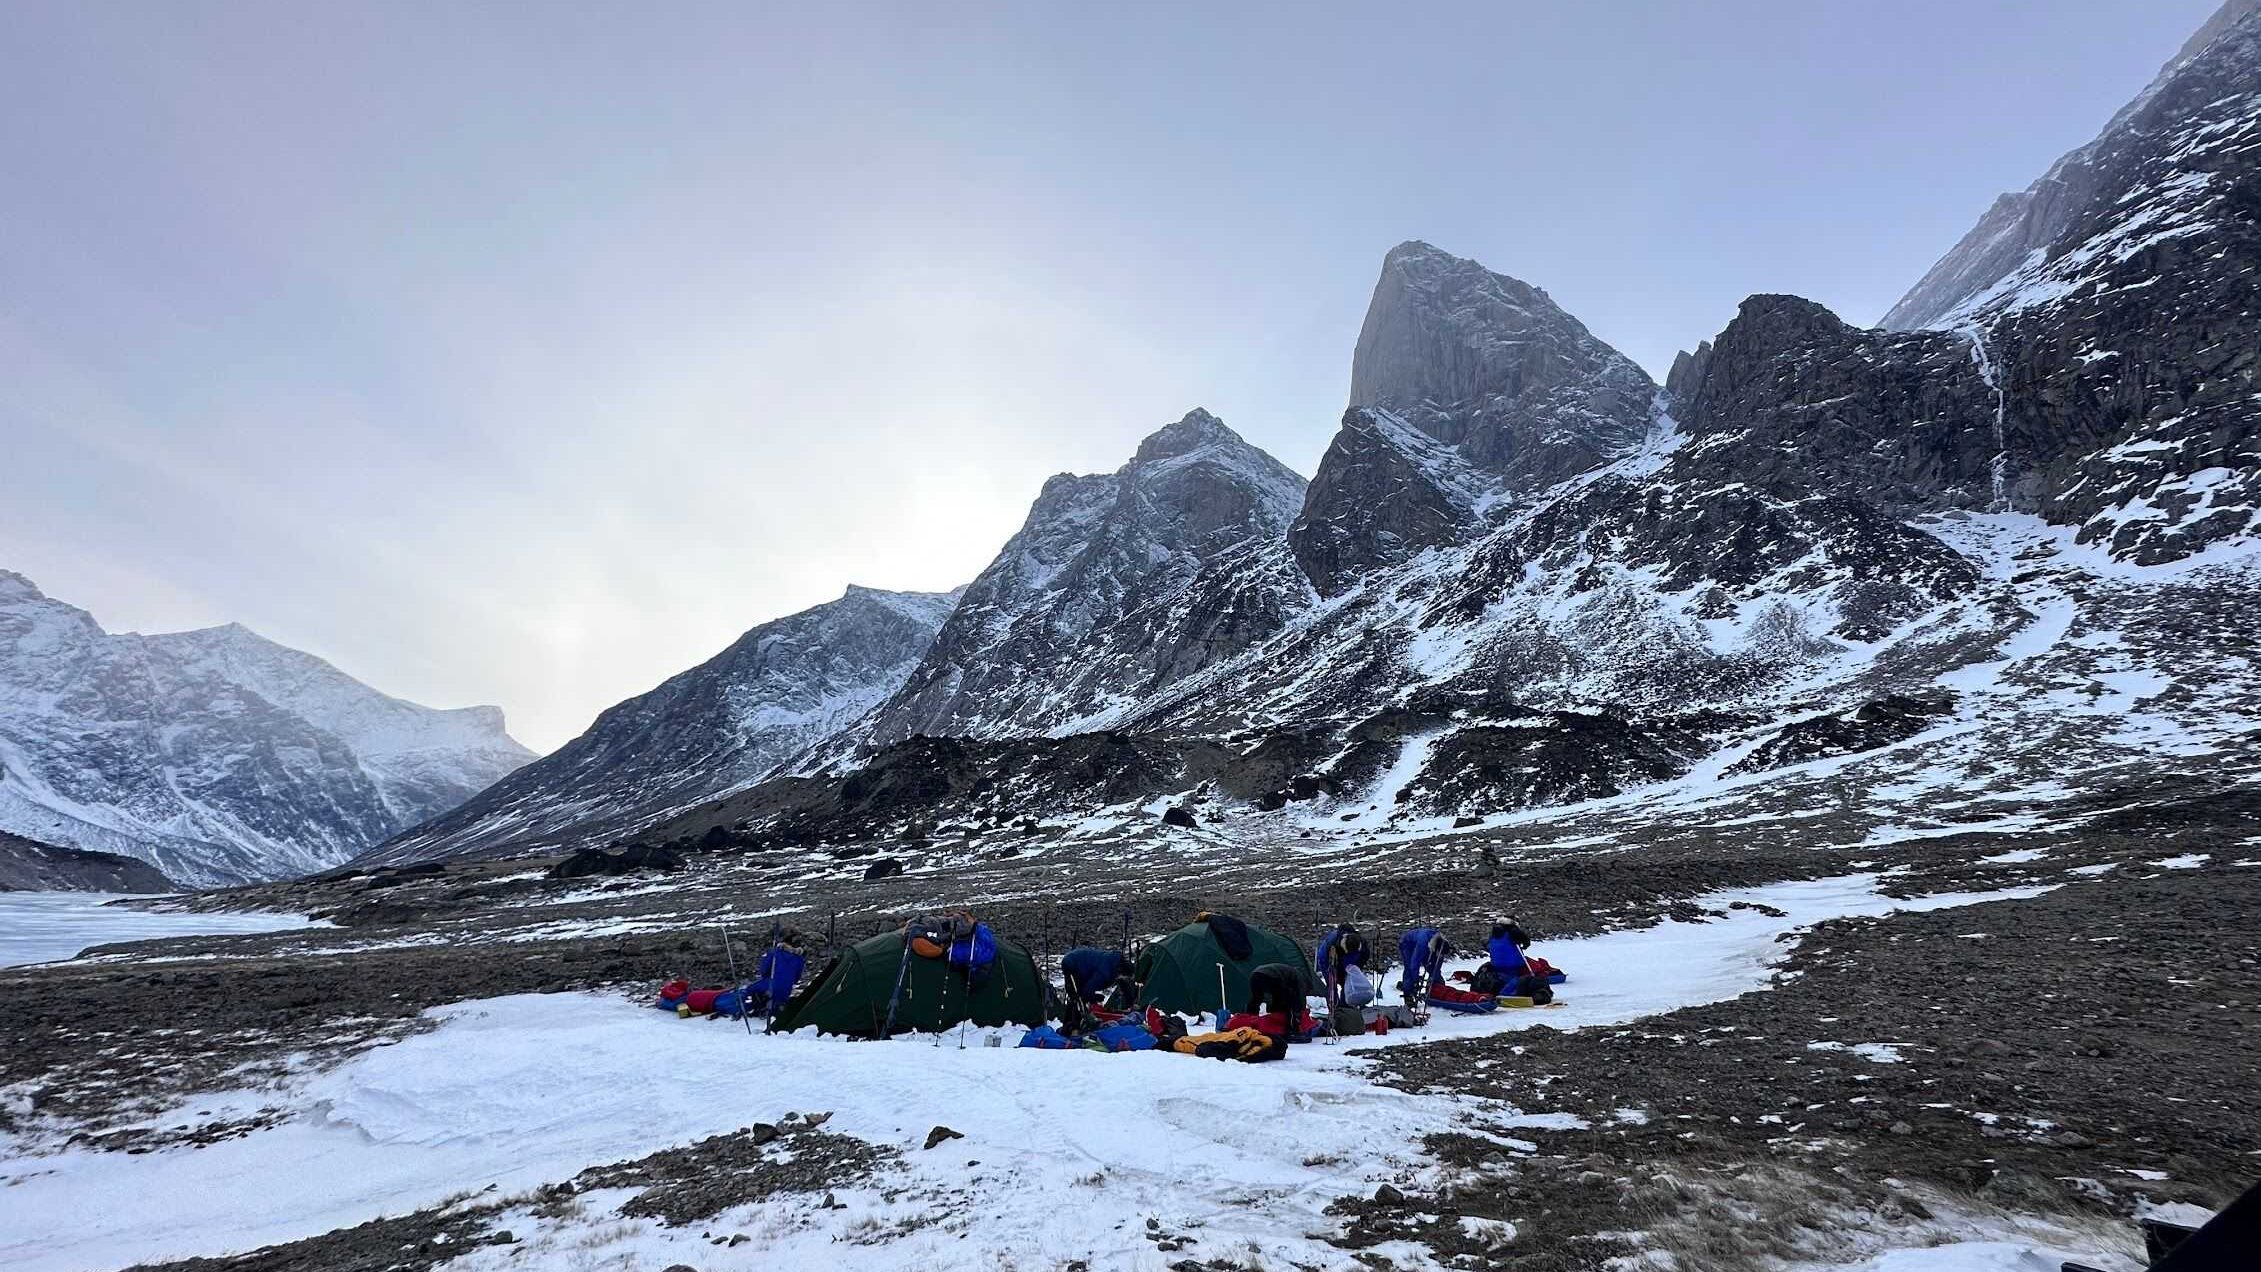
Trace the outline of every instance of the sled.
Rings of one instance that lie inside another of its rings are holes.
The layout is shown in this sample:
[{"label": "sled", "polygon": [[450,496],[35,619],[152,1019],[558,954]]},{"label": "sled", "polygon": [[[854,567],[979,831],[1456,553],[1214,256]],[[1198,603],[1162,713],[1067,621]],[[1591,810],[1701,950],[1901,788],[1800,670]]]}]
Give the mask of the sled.
[{"label": "sled", "polygon": [[1545,1004],[1536,1003],[1531,997],[1516,995],[1504,995],[1495,998],[1499,1007],[1510,1009],[1559,1008],[1568,1004],[1560,1000],[1551,1001]]}]

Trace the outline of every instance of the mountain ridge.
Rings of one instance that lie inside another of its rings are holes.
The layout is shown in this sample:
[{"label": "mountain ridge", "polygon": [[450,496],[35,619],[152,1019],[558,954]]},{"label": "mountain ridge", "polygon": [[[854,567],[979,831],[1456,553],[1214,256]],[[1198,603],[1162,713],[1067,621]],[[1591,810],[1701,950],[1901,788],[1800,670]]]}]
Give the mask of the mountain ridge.
[{"label": "mountain ridge", "polygon": [[435,710],[383,694],[312,655],[277,644],[238,624],[177,633],[109,633],[87,611],[47,596],[24,575],[0,569],[0,829],[61,847],[126,854],[150,863],[183,884],[208,885],[302,873],[339,862],[397,830],[456,804],[534,756],[508,736],[498,707]]}]

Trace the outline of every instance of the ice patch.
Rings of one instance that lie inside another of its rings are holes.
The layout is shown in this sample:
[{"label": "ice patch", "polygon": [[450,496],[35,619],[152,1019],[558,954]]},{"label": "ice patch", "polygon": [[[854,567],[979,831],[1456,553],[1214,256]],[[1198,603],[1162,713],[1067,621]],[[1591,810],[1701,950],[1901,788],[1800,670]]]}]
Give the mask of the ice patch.
[{"label": "ice patch", "polygon": [[0,966],[14,966],[68,959],[95,945],[183,936],[260,933],[332,924],[300,915],[264,912],[215,912],[157,911],[106,904],[121,899],[116,895],[79,892],[27,893],[0,893]]}]

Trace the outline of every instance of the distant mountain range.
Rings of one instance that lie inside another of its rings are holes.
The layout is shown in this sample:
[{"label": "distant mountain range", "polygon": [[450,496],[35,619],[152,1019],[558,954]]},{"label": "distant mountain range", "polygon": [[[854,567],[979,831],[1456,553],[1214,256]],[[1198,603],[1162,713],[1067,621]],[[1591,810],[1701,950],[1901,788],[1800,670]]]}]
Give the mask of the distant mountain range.
[{"label": "distant mountain range", "polygon": [[0,570],[0,830],[51,845],[125,854],[149,862],[182,884],[210,885],[308,872],[331,866],[464,800],[534,757],[504,732],[502,713],[492,706],[437,711],[378,693],[318,658],[275,644],[238,625],[159,635],[107,634],[87,612],[46,596],[23,575]]},{"label": "distant mountain range", "polygon": [[[15,626],[18,653],[0,712],[0,747],[38,745],[0,788],[0,827],[235,878],[362,862],[521,854],[641,837],[788,848],[878,842],[930,869],[951,861],[940,825],[1084,827],[1161,817],[1259,853],[1321,834],[1431,834],[1676,784],[1737,786],[1873,758],[1863,801],[1923,792],[2049,802],[2140,773],[2235,781],[2261,732],[2254,673],[2261,460],[2261,0],[2233,0],[2106,130],[2022,194],[2007,196],[1872,330],[1794,296],[1752,296],[1724,331],[1681,356],[1661,386],[1535,287],[1418,241],[1388,252],[1353,353],[1349,409],[1308,483],[1200,409],[1155,431],[1116,472],[1047,481],[1021,529],[966,589],[939,597],[851,589],[838,601],[757,627],[712,660],[605,712],[582,738],[530,765],[498,721],[294,690],[289,653],[232,628],[173,637],[101,637],[84,615],[0,582],[0,652]],[[25,641],[99,651],[40,681]],[[450,744],[411,744],[409,720],[457,725]]]}]

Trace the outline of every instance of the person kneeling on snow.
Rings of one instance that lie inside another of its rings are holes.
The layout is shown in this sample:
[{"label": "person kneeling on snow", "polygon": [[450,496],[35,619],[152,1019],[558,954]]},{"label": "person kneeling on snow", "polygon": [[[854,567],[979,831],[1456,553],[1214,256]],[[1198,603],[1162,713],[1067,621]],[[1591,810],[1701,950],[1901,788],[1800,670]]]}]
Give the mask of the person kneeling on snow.
[{"label": "person kneeling on snow", "polygon": [[1473,987],[1476,993],[1527,997],[1538,1003],[1552,1001],[1552,988],[1544,978],[1535,974],[1524,954],[1530,942],[1529,936],[1514,919],[1494,923],[1487,945],[1489,961],[1475,972]]}]

